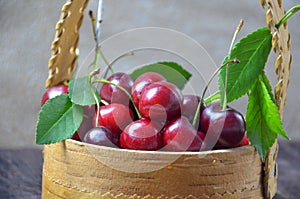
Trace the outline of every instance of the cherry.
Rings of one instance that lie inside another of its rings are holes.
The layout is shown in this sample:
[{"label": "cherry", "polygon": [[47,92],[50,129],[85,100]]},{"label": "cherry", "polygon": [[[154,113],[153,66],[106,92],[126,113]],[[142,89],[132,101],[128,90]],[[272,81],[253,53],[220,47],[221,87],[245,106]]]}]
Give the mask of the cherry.
[{"label": "cherry", "polygon": [[[200,120],[201,128],[206,135],[206,137],[209,137],[211,142],[213,141],[218,142],[216,148],[230,148],[238,146],[243,138],[245,133],[245,121],[243,115],[237,111],[229,107],[228,107],[223,111],[218,101],[209,104],[205,107],[201,114]],[[212,137],[215,140],[211,140]]]},{"label": "cherry", "polygon": [[120,139],[120,144],[121,148],[129,149],[142,150],[157,150],[161,148],[162,144],[162,136],[160,132],[160,128],[158,128],[157,124],[146,119],[143,118],[133,122],[127,126],[121,134]]},{"label": "cherry", "polygon": [[182,115],[186,116],[189,120],[191,122],[193,121],[198,105],[200,101],[200,97],[199,96],[191,95],[184,95],[183,98],[182,111]]},{"label": "cherry", "polygon": [[[101,99],[102,99],[109,103],[118,103],[123,104],[128,106],[130,101],[129,102],[129,97],[126,93],[115,86],[111,84],[103,84],[100,90],[100,95]],[[128,92],[129,92],[130,94],[133,83],[133,82],[132,78],[128,75],[124,73],[118,72],[120,73],[115,73],[108,78],[107,80],[123,88]]]},{"label": "cherry", "polygon": [[247,134],[245,134],[242,140],[239,145],[240,146],[246,146],[250,144],[250,141],[248,137],[247,138]]},{"label": "cherry", "polygon": [[144,90],[146,86],[150,85],[150,84],[155,82],[166,81],[166,79],[161,75],[157,73],[153,72],[146,72],[138,77],[134,82],[131,92],[134,103],[138,108],[140,98],[141,96],[142,91]]},{"label": "cherry", "polygon": [[62,94],[68,93],[68,86],[63,84],[62,85],[58,85],[47,89],[42,98],[41,105],[44,105],[47,100],[55,97]]},{"label": "cherry", "polygon": [[202,143],[202,139],[195,128],[193,127],[189,121],[184,115],[173,120],[164,128],[163,135],[163,143],[164,145],[163,150],[172,151],[200,151],[200,150]]},{"label": "cherry", "polygon": [[83,109],[84,114],[83,116],[83,120],[79,128],[74,134],[71,138],[72,139],[79,141],[83,140],[84,137],[86,133],[87,132],[94,127],[93,126],[92,124],[93,122],[93,117],[95,113],[95,105],[90,105],[88,106],[84,106]]},{"label": "cherry", "polygon": [[[131,110],[126,106],[122,104],[118,104],[115,103],[104,106],[101,106],[100,109],[98,119],[98,125],[100,126],[104,126],[109,129],[112,133],[118,135],[124,130],[127,125],[133,121],[133,114]],[[93,119],[93,126],[96,127],[96,122],[97,114],[99,113],[96,112]]]},{"label": "cherry", "polygon": [[183,97],[180,90],[173,84],[168,82],[156,82],[147,86],[141,94],[141,97],[139,103],[139,108],[141,115],[145,118],[157,121],[170,121],[181,114],[181,109]]},{"label": "cherry", "polygon": [[103,126],[99,126],[91,129],[86,133],[83,139],[84,142],[97,145],[103,146],[114,147],[118,147],[119,145],[119,141],[118,137],[114,134],[107,128]]},{"label": "cherry", "polygon": [[206,135],[201,131],[198,131],[197,133],[199,137],[200,135],[200,138],[204,141]]}]

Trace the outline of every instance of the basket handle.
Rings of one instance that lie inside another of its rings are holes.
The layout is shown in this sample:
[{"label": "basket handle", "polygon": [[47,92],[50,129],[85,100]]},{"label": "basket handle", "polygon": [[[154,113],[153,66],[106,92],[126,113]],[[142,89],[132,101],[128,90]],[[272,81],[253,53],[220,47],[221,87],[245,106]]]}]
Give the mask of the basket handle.
[{"label": "basket handle", "polygon": [[286,21],[278,30],[275,26],[281,19],[284,15],[285,11],[281,0],[260,0],[262,5],[266,12],[266,23],[272,34],[272,46],[277,58],[275,64],[275,71],[277,75],[277,83],[274,90],[275,94],[275,98],[282,118],[282,115],[284,110],[286,99],[286,95],[289,84],[290,74],[290,70],[292,63],[292,58],[290,50],[290,46],[291,42],[290,39],[290,35],[288,31],[288,26]]},{"label": "basket handle", "polygon": [[[278,29],[275,26],[281,19],[284,15],[284,8],[281,0],[260,0],[261,4],[265,10],[266,14],[266,23],[269,29],[272,34],[272,48],[276,55],[275,67],[275,71],[277,75],[277,83],[275,86],[274,90],[276,102],[278,106],[281,117],[282,117],[285,105],[286,99],[286,95],[289,83],[290,74],[290,70],[292,62],[292,58],[290,50],[290,43],[291,45],[290,35],[288,31],[288,27],[286,23]],[[278,152],[278,145],[277,140],[269,151],[266,157],[266,160],[264,164],[264,175],[263,179],[264,187],[264,192],[265,198],[272,198],[275,196],[277,189],[277,180],[278,172],[276,161],[277,156]]]},{"label": "basket handle", "polygon": [[[51,57],[48,63],[48,78],[46,81],[46,88],[55,86],[65,81],[70,80],[73,74],[74,68],[77,58],[77,49],[79,38],[79,29],[82,23],[83,16],[83,12],[87,5],[88,0],[67,0],[61,10],[61,15],[59,20],[56,25],[56,32],[54,40],[52,43],[51,52]],[[72,2],[76,1],[76,3]]]}]

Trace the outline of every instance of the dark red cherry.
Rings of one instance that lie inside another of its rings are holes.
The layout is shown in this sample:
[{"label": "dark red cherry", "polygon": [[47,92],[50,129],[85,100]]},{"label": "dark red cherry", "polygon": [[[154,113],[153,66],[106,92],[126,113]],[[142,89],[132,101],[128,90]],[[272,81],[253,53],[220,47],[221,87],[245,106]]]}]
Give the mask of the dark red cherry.
[{"label": "dark red cherry", "polygon": [[176,117],[180,116],[183,97],[181,92],[174,84],[167,82],[155,82],[146,87],[141,94],[141,97],[139,103],[139,108],[140,112],[143,117],[151,120],[160,121],[170,121]]},{"label": "dark red cherry", "polygon": [[120,144],[121,148],[129,149],[142,150],[157,150],[161,148],[162,146],[162,136],[158,127],[157,129],[157,125],[149,120],[145,119],[142,118],[129,124],[121,134],[120,139]]},{"label": "dark red cherry", "polygon": [[230,148],[238,146],[242,140],[244,136],[245,132],[245,121],[243,115],[232,108],[228,107],[223,111],[218,101],[207,105],[204,109],[201,114],[200,122],[201,124],[201,128],[206,135],[206,138],[209,138],[211,142],[217,141],[217,148]]},{"label": "dark red cherry", "polygon": [[185,116],[182,116],[175,119],[169,123],[167,125],[164,129],[163,132],[163,143],[164,145],[163,150],[172,151],[200,151],[200,150],[202,143],[202,139],[199,134],[198,136],[197,130],[193,127],[189,121]]},{"label": "dark red cherry", "polygon": [[199,96],[191,95],[184,95],[183,98],[182,111],[182,115],[186,116],[192,124],[192,122],[193,121],[199,102],[200,102],[200,98]]},{"label": "dark red cherry", "polygon": [[[129,101],[129,96],[123,91],[115,86],[110,84],[103,84],[100,90],[100,94],[101,98],[102,99],[109,103],[118,103],[123,104],[127,106],[129,105],[130,99]],[[131,93],[131,89],[133,84],[133,82],[132,78],[128,75],[124,73],[118,72],[120,73],[115,73],[108,78],[107,80],[123,88],[129,93]]]},{"label": "dark red cherry", "polygon": [[108,129],[106,127],[100,126],[98,127],[93,128],[86,133],[83,139],[84,142],[97,145],[103,146],[114,147],[118,147],[119,145],[119,138]]},{"label": "dark red cherry", "polygon": [[197,132],[198,136],[200,136],[201,139],[204,140],[206,135],[201,131],[199,131]]},{"label": "dark red cherry", "polygon": [[77,140],[77,141],[81,141],[81,139],[77,131],[73,134],[73,137],[72,135],[70,139]]},{"label": "dark red cherry", "polygon": [[246,146],[250,144],[250,141],[248,137],[247,138],[247,134],[245,134],[240,144],[238,145],[241,146]]},{"label": "dark red cherry", "polygon": [[[112,133],[117,135],[119,136],[121,132],[125,129],[125,127],[133,121],[133,114],[131,110],[126,106],[122,104],[118,104],[115,103],[104,106],[101,106],[100,109],[98,120],[98,125],[100,126],[104,126],[109,129]],[[96,112],[93,119],[93,123],[94,127],[96,126],[96,122],[97,114]]]},{"label": "dark red cherry", "polygon": [[88,106],[84,106],[83,109],[84,114],[83,116],[83,120],[79,128],[74,134],[71,138],[72,139],[79,141],[83,140],[83,139],[85,135],[89,130],[93,128],[93,117],[95,114],[95,105],[90,105]]},{"label": "dark red cherry", "polygon": [[42,98],[41,105],[44,105],[47,100],[55,97],[62,94],[68,93],[68,86],[63,84],[61,85],[55,86],[47,89]]},{"label": "dark red cherry", "polygon": [[146,72],[138,77],[134,82],[131,92],[134,103],[138,108],[140,97],[141,97],[141,93],[145,88],[146,86],[150,85],[150,84],[155,82],[166,81],[166,79],[161,75],[157,73],[153,72]]}]

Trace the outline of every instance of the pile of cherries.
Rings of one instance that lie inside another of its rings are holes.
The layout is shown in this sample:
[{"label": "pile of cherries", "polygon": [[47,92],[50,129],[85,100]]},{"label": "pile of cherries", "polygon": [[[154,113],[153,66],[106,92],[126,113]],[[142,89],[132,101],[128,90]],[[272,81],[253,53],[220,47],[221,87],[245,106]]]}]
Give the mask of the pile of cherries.
[{"label": "pile of cherries", "polygon": [[[225,148],[231,148],[250,144],[245,132],[245,121],[242,114],[229,107],[223,110],[218,101],[207,104],[201,103],[200,97],[193,95],[183,95],[177,86],[167,81],[162,75],[152,72],[146,72],[133,81],[131,77],[125,73],[116,73],[112,75],[106,80],[112,84],[103,84],[99,92],[101,99],[107,103],[101,104],[99,110],[93,105],[84,107],[84,118],[80,127],[71,138],[76,140],[98,145],[128,149],[143,150],[186,151],[195,151]],[[68,86],[64,85],[60,85],[47,90],[42,99],[42,105],[50,98],[52,98],[60,94],[68,92]],[[200,113],[198,117],[196,115],[196,124],[192,125],[195,115],[199,102],[200,104]]]}]

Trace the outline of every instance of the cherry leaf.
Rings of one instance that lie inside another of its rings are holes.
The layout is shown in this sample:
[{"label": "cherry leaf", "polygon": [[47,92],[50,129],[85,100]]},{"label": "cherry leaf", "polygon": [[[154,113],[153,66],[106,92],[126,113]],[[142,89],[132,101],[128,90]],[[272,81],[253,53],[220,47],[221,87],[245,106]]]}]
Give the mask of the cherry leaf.
[{"label": "cherry leaf", "polygon": [[[241,97],[249,91],[260,75],[263,71],[266,62],[272,46],[271,45],[272,36],[270,32],[267,27],[263,27],[251,33],[242,39],[235,45],[231,51],[231,59],[237,58],[241,62],[237,64],[233,63],[228,64],[227,68],[228,72],[227,97],[227,102],[230,102]],[[225,88],[226,66],[221,69],[219,75],[218,84],[219,86],[221,103],[223,103],[225,95]],[[225,57],[223,64],[227,61],[228,57]]]},{"label": "cherry leaf", "polygon": [[[96,90],[94,86],[91,87],[89,80],[89,76],[84,76],[86,77],[83,77],[71,80],[69,84],[69,95],[73,103],[83,106],[94,104],[96,104],[96,99],[95,101],[94,95],[97,97],[99,102],[100,102],[100,98],[99,94]],[[94,93],[94,94],[93,94],[92,89],[94,89]]]},{"label": "cherry leaf", "polygon": [[151,64],[143,66],[138,69],[134,71],[130,74],[131,78],[135,80],[136,79],[142,74],[146,72],[155,72],[160,74],[166,78],[168,82],[175,84],[179,89],[183,89],[185,85],[188,81],[192,75],[180,65],[174,62],[159,62],[157,63]]},{"label": "cherry leaf", "polygon": [[82,107],[71,102],[70,98],[67,94],[63,94],[48,100],[41,109],[39,113],[36,129],[36,144],[49,144],[59,142],[64,140],[72,136],[79,127],[82,121],[83,117],[83,112]]},{"label": "cherry leaf", "polygon": [[261,81],[263,81],[266,87],[270,97],[275,104],[276,102],[272,91],[272,87],[267,76],[266,75],[264,71],[261,75]]},{"label": "cherry leaf", "polygon": [[221,93],[217,92],[212,95],[206,98],[205,98],[204,102],[207,104],[217,100],[220,100],[220,94]]},{"label": "cherry leaf", "polygon": [[264,161],[267,153],[275,141],[278,134],[288,139],[288,137],[284,131],[282,125],[278,109],[276,105],[269,94],[269,92],[264,82],[261,77],[255,84],[251,90],[246,114],[247,128],[247,134],[252,144],[257,150],[260,155],[262,160]]}]

